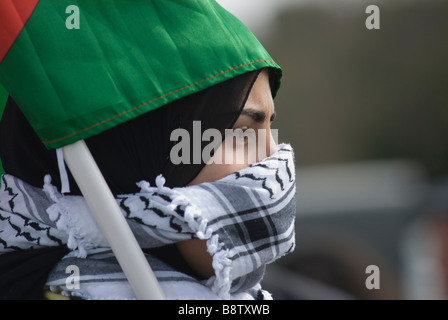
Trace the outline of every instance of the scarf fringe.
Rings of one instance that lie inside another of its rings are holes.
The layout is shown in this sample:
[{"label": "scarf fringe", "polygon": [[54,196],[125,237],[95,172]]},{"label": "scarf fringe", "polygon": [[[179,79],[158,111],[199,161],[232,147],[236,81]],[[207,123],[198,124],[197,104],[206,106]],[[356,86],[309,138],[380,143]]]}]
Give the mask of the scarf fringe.
[{"label": "scarf fringe", "polygon": [[[163,192],[171,197],[172,201],[168,208],[172,210],[181,207],[184,211],[184,218],[190,228],[194,231],[197,238],[201,240],[207,240],[206,244],[208,253],[212,256],[212,265],[216,275],[212,277],[207,281],[207,285],[210,286],[213,292],[223,299],[230,299],[230,293],[231,283],[229,275],[232,261],[228,256],[229,252],[227,249],[223,249],[223,244],[219,240],[219,236],[215,234],[213,229],[208,226],[208,220],[202,216],[202,212],[199,208],[192,204],[188,198],[172,189],[164,186],[166,179],[160,174],[156,179],[156,185],[159,191]],[[150,184],[146,180],[139,183],[141,187],[141,192],[149,192]]]},{"label": "scarf fringe", "polygon": [[[46,194],[54,203],[46,210],[51,221],[55,222],[58,229],[66,232],[68,236],[67,243],[67,247],[73,251],[75,256],[79,258],[86,258],[88,255],[88,250],[98,247],[108,246],[107,241],[98,226],[95,220],[89,210],[78,210],[81,216],[76,220],[70,213],[70,208],[79,208],[79,206],[83,205],[87,207],[81,197],[66,197],[61,193],[57,189],[51,182],[52,180],[50,175],[46,175],[44,178],[44,184],[43,189]],[[84,220],[83,227],[90,226],[90,230],[95,230],[89,234],[98,234],[94,239],[89,239],[85,237],[90,232],[79,227],[79,222]]]},{"label": "scarf fringe", "polygon": [[[230,290],[231,286],[230,275],[232,261],[228,256],[230,251],[223,248],[224,244],[220,242],[219,237],[212,228],[208,226],[208,220],[202,216],[201,210],[190,202],[188,198],[165,185],[166,179],[160,174],[156,179],[156,187],[158,191],[170,197],[172,200],[168,207],[169,209],[174,210],[179,208],[184,211],[184,218],[187,224],[195,234],[198,239],[206,240],[207,250],[212,257],[212,265],[215,272],[215,276],[211,277],[206,283],[211,289],[216,294],[221,298],[226,300],[230,299]],[[88,250],[99,246],[86,238],[72,218],[69,207],[73,206],[64,195],[59,192],[55,186],[51,184],[52,179],[50,175],[45,175],[43,190],[54,203],[54,204],[47,209],[50,219],[55,222],[58,229],[65,231],[68,235],[67,247],[73,251],[76,257],[85,259],[88,255]],[[154,188],[146,181],[141,181],[137,183],[141,193],[154,193]],[[84,215],[84,220],[92,220],[94,217]],[[104,245],[107,246],[107,242],[102,241]],[[85,223],[82,225],[90,225]],[[82,197],[75,197],[79,199]]]}]

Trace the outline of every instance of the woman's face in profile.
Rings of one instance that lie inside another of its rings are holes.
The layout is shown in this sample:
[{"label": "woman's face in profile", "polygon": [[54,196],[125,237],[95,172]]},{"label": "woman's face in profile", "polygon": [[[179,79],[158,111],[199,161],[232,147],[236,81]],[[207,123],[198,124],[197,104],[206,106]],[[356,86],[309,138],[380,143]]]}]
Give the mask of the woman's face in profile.
[{"label": "woman's face in profile", "polygon": [[194,179],[190,184],[191,185],[218,180],[232,173],[240,170],[248,166],[253,162],[257,162],[277,151],[277,147],[271,131],[271,123],[275,117],[275,109],[270,87],[268,72],[266,69],[261,72],[253,86],[252,90],[242,111],[233,128],[234,132],[251,132],[256,138],[257,144],[251,144],[248,137],[240,139],[239,144],[229,140],[227,138],[217,151],[215,155]]}]

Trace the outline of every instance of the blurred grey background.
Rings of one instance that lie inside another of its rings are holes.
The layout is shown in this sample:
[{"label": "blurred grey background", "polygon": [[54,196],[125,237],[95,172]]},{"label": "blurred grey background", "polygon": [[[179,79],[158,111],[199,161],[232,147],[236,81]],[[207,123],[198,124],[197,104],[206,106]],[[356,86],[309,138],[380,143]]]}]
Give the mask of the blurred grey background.
[{"label": "blurred grey background", "polygon": [[[348,0],[218,0],[220,4],[240,18],[255,34],[284,70],[283,83],[275,102],[278,115],[273,127],[278,128],[280,142],[292,143],[296,156],[297,184],[296,251],[268,266],[263,286],[277,299],[447,299],[448,293],[448,157],[448,0],[390,0],[386,1]],[[368,30],[364,24],[370,14],[365,12],[368,5],[377,5],[380,11],[380,29]],[[368,289],[366,268],[371,265],[379,266],[380,289]]]}]

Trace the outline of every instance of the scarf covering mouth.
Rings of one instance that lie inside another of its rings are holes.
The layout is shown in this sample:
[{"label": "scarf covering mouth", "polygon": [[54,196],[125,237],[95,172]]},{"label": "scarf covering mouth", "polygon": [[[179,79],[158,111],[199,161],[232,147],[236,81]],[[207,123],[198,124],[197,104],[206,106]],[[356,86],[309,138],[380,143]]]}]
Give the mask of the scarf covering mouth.
[{"label": "scarf covering mouth", "polygon": [[[168,299],[254,299],[271,297],[260,286],[266,265],[293,251],[295,246],[295,174],[293,150],[289,144],[281,144],[277,152],[263,160],[217,181],[179,188],[164,187],[164,177],[158,176],[155,187],[144,181],[138,182],[141,192],[117,196],[116,200],[142,248],[156,248],[194,238],[207,240],[207,250],[213,258],[214,276],[206,280],[200,280],[175,270],[150,254],[146,256],[165,294]],[[6,174],[2,176],[0,200],[0,254],[13,251],[65,245],[72,251],[59,262],[49,276],[47,285],[52,291],[85,299],[135,299],[133,292],[87,206],[83,196],[62,196],[51,183],[50,176],[45,177],[44,189],[33,187],[13,176]],[[79,287],[69,285],[67,267],[75,265],[79,270]]]}]

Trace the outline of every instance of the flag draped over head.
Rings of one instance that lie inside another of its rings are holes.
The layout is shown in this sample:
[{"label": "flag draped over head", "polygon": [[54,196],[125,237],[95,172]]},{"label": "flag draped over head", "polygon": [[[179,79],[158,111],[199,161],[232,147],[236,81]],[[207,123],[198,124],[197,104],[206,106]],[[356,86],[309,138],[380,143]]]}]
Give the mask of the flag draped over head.
[{"label": "flag draped over head", "polygon": [[274,96],[280,84],[281,70],[256,38],[240,21],[214,1],[206,0],[177,1],[171,0],[157,1],[117,0],[1,0],[0,5],[0,81],[22,111],[31,125],[47,148],[57,148],[92,136],[173,101],[244,73],[267,67],[277,75],[271,84]]}]

